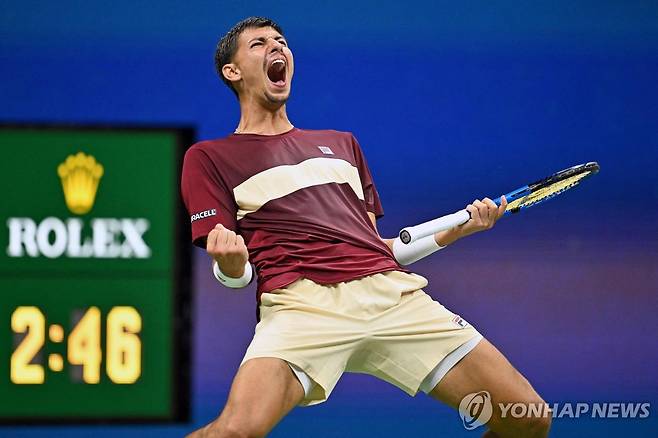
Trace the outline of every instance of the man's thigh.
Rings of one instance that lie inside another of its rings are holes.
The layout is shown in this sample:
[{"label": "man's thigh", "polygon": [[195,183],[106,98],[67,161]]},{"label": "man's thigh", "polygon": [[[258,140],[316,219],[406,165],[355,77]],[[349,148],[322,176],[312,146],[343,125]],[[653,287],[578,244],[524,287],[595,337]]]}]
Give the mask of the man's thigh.
[{"label": "man's thigh", "polygon": [[[506,432],[513,431],[517,429],[525,430],[529,423],[538,423],[534,419],[517,421],[512,417],[501,419],[501,412],[498,403],[524,403],[543,404],[543,401],[523,375],[515,369],[505,357],[486,339],[482,339],[475,348],[453,367],[448,372],[428,395],[458,410],[461,400],[468,394],[486,391],[490,393],[493,410],[493,415],[487,426],[494,430]],[[539,427],[547,422],[539,421]]]},{"label": "man's thigh", "polygon": [[207,426],[201,436],[230,436],[236,432],[250,436],[264,436],[294,407],[304,398],[304,391],[301,384],[294,375],[287,362],[277,358],[254,358],[244,363],[240,368],[233,381],[227,402],[219,418]]}]

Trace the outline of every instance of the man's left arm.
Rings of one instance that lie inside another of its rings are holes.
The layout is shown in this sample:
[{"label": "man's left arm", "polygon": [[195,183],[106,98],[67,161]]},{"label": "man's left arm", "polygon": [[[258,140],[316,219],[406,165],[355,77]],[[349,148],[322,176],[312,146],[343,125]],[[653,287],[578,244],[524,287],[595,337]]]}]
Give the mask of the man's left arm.
[{"label": "man's left arm", "polygon": [[[454,228],[436,233],[432,237],[436,246],[436,250],[444,248],[459,239],[478,232],[491,229],[495,224],[504,214],[507,204],[505,197],[502,197],[500,206],[498,206],[490,199],[476,200],[465,208],[471,215],[471,219],[463,224]],[[395,244],[397,238],[391,239],[381,238],[391,250],[397,258]],[[376,218],[374,213],[368,211],[368,215],[373,224],[376,231]]]}]

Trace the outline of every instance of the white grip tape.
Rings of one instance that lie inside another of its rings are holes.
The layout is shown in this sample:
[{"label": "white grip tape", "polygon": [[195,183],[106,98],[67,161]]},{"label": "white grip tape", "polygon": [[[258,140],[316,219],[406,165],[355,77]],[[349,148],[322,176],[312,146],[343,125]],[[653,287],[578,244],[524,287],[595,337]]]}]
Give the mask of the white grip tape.
[{"label": "white grip tape", "polygon": [[399,237],[393,240],[392,248],[395,259],[403,266],[411,264],[445,247],[438,244],[433,235],[430,235],[419,239],[408,244],[404,244]]},{"label": "white grip tape", "polygon": [[236,278],[230,277],[223,273],[220,269],[217,262],[213,260],[213,272],[216,279],[222,284],[227,287],[232,288],[242,288],[248,285],[251,281],[253,274],[253,270],[250,263],[247,261],[245,265],[244,273],[240,278]]},{"label": "white grip tape", "polygon": [[441,231],[453,228],[466,222],[470,219],[470,213],[464,209],[452,214],[447,215],[415,226],[405,228],[400,232],[399,236],[403,244],[408,244],[424,237],[429,236]]}]

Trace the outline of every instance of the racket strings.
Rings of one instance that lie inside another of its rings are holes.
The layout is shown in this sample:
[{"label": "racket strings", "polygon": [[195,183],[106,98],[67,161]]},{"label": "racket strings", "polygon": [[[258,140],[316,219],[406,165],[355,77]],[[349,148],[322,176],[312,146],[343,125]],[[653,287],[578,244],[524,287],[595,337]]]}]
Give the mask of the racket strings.
[{"label": "racket strings", "polygon": [[589,170],[572,176],[538,189],[526,196],[518,199],[509,203],[506,210],[514,210],[523,207],[527,207],[532,205],[549,199],[565,191],[578,184],[580,181],[591,173]]}]

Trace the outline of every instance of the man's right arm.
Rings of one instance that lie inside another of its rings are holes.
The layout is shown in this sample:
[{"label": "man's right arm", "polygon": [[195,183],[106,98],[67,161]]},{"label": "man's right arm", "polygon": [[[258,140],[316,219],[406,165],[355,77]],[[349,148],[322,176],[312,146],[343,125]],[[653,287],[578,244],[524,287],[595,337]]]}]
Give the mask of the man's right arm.
[{"label": "man's right arm", "polygon": [[244,240],[241,236],[217,223],[217,225],[209,233],[207,237],[206,251],[210,256],[218,265],[222,273],[231,278],[239,278],[243,276],[249,256]]}]

